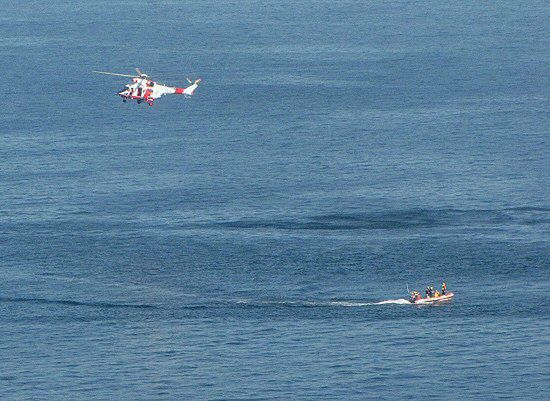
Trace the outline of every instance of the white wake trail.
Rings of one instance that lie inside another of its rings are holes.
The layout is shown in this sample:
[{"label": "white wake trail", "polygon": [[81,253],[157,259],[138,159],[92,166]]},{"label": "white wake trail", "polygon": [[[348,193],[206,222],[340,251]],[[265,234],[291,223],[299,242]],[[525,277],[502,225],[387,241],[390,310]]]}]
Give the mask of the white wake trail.
[{"label": "white wake trail", "polygon": [[330,301],[326,302],[318,301],[256,301],[241,299],[236,301],[237,304],[243,304],[253,306],[278,306],[301,307],[361,307],[383,305],[408,305],[411,303],[406,299],[393,299],[376,302],[339,301]]},{"label": "white wake trail", "polygon": [[396,299],[394,300],[387,300],[375,303],[373,304],[375,305],[394,304],[398,304],[403,305],[410,304],[410,302],[406,299]]},{"label": "white wake trail", "polygon": [[395,299],[393,300],[386,300],[378,302],[360,302],[340,301],[330,302],[329,304],[334,306],[355,307],[369,306],[380,305],[387,305],[391,304],[398,305],[407,305],[411,303],[405,299]]}]

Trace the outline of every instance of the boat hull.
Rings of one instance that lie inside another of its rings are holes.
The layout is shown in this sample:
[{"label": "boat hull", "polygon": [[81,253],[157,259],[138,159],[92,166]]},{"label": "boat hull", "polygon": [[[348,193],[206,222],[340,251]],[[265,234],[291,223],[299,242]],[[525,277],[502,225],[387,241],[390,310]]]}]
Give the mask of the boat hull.
[{"label": "boat hull", "polygon": [[423,298],[410,303],[422,305],[423,304],[430,304],[442,302],[450,300],[454,297],[454,293],[451,292],[444,295],[438,297],[428,298]]}]

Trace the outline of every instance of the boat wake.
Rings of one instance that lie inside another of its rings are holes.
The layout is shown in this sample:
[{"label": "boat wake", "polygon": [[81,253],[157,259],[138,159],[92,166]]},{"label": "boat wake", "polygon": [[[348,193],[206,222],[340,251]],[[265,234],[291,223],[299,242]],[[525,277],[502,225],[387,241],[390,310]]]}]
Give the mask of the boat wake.
[{"label": "boat wake", "polygon": [[313,307],[361,307],[385,305],[410,305],[409,301],[405,299],[393,299],[376,302],[341,301],[329,301],[325,302],[307,301],[254,301],[241,299],[237,301],[237,304],[253,307]]},{"label": "boat wake", "polygon": [[375,303],[375,305],[379,305],[392,304],[406,305],[410,304],[409,300],[405,299],[397,299],[393,300],[387,300]]}]

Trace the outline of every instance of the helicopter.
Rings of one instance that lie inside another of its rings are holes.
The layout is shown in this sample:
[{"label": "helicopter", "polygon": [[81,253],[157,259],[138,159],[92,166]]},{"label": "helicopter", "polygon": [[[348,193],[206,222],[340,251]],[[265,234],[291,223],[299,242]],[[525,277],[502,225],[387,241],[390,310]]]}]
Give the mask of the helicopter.
[{"label": "helicopter", "polygon": [[187,98],[191,97],[201,81],[200,78],[193,81],[188,78],[187,79],[190,85],[186,88],[172,87],[153,81],[148,75],[143,73],[139,68],[135,68],[137,75],[122,74],[100,71],[91,71],[98,74],[100,74],[127,77],[132,78],[132,83],[125,85],[124,89],[116,93],[122,98],[123,102],[130,100],[136,100],[138,104],[145,102],[150,106],[153,106],[155,100],[166,94],[176,94],[183,95]]}]

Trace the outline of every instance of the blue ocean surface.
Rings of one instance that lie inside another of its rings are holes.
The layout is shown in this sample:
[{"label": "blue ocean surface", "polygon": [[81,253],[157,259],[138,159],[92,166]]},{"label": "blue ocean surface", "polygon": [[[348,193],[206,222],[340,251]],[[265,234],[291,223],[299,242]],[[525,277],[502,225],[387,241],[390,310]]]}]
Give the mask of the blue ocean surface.
[{"label": "blue ocean surface", "polygon": [[[256,1],[140,1],[0,1],[1,104],[0,115],[0,400],[402,400],[416,398],[435,400],[545,399],[550,381],[550,35],[550,8],[546,1]],[[168,85],[184,85],[187,77],[204,79],[194,97],[165,96],[152,107],[122,102],[116,94],[127,78],[91,74],[93,70],[132,74],[135,66]],[[428,284],[439,287],[444,279],[456,298],[442,305],[418,306],[406,303],[407,287],[423,291]]]}]

